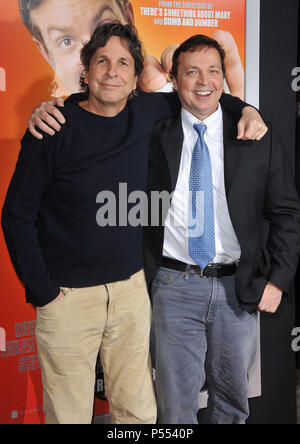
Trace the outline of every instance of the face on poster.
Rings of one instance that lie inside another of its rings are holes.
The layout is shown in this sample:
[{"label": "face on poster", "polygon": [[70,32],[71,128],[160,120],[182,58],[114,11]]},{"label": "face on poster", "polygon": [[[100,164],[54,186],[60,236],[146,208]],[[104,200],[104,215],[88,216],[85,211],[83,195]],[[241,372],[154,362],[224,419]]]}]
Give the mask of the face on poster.
[{"label": "face on poster", "polygon": [[[69,95],[80,90],[79,81],[82,71],[80,52],[83,44],[88,41],[97,24],[116,19],[124,23],[135,24],[145,49],[145,70],[139,84],[144,91],[170,90],[172,86],[169,74],[173,50],[193,34],[205,34],[219,41],[226,53],[226,81],[229,91],[234,95],[244,98],[245,24],[245,0],[179,1],[141,0],[0,0],[1,15],[0,22],[1,43],[0,48],[0,145],[0,210],[3,204],[8,185],[14,170],[20,147],[20,141],[26,129],[30,112],[42,101],[55,96]],[[24,290],[15,273],[8,255],[2,233],[0,231],[0,272],[1,276],[0,329],[0,423],[12,422],[31,423],[42,421],[42,390],[34,334],[36,313],[33,307],[25,303]]]},{"label": "face on poster", "polygon": [[234,95],[244,98],[244,58],[245,0],[233,2],[229,0],[199,1],[124,0],[19,0],[20,12],[23,22],[32,36],[33,42],[56,74],[56,78],[53,85],[52,94],[59,95],[78,92],[82,67],[80,60],[80,51],[84,42],[88,41],[97,24],[112,20],[118,20],[124,23],[135,24],[146,50],[145,70],[138,86],[145,91],[151,92],[165,88],[169,80],[169,76],[174,49],[187,38],[194,34],[204,34],[216,39],[224,49],[226,54],[226,79],[229,91]]}]

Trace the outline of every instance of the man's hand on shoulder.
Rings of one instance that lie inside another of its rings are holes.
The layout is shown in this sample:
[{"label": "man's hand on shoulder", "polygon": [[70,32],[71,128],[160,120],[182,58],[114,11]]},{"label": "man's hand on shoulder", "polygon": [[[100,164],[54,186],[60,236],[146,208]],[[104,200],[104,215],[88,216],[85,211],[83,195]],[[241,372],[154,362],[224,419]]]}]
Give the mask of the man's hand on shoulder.
[{"label": "man's hand on shoulder", "polygon": [[255,140],[259,141],[265,136],[268,131],[268,129],[261,116],[258,111],[254,108],[250,106],[246,106],[243,110],[241,119],[238,124],[238,135],[237,140]]},{"label": "man's hand on shoulder", "polygon": [[64,100],[61,98],[57,98],[52,100],[44,102],[32,112],[28,124],[28,128],[31,134],[36,138],[40,140],[43,139],[43,135],[37,131],[36,127],[46,133],[53,136],[55,133],[55,131],[60,131],[62,124],[66,123],[65,119],[61,112],[58,110],[57,106],[64,107]]}]

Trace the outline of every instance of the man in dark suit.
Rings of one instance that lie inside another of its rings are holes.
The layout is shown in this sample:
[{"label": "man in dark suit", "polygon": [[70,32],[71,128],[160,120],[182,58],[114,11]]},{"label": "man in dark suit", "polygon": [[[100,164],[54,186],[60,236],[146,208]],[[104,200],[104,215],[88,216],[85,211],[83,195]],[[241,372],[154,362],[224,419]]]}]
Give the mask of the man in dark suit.
[{"label": "man in dark suit", "polygon": [[[217,42],[204,36],[195,36],[180,45],[173,58],[173,82],[182,104],[182,111],[179,118],[166,121],[159,126],[152,139],[149,164],[149,196],[166,191],[173,195],[170,204],[160,206],[160,223],[156,227],[152,222],[145,230],[145,266],[153,304],[153,356],[156,369],[156,383],[159,423],[197,423],[198,397],[203,384],[207,381],[209,394],[206,422],[217,424],[243,424],[249,415],[248,398],[248,374],[254,362],[257,346],[257,311],[275,313],[281,303],[283,294],[287,294],[296,270],[300,245],[300,206],[291,171],[277,134],[270,124],[268,133],[260,142],[236,140],[236,120],[220,106],[219,100],[222,93],[224,80],[224,53]],[[271,222],[267,255],[263,252],[262,243],[264,217]]]}]

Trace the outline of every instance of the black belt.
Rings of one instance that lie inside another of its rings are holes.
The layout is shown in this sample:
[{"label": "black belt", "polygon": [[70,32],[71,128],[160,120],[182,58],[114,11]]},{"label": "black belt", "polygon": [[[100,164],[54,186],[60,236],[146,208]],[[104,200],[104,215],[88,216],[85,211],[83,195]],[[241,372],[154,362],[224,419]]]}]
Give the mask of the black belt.
[{"label": "black belt", "polygon": [[174,259],[163,257],[161,262],[161,266],[167,268],[177,270],[175,271],[187,272],[190,270],[194,270],[198,272],[201,278],[216,277],[222,277],[231,276],[235,274],[237,270],[237,263],[225,264],[209,264],[203,271],[200,266],[196,265],[189,265]]}]

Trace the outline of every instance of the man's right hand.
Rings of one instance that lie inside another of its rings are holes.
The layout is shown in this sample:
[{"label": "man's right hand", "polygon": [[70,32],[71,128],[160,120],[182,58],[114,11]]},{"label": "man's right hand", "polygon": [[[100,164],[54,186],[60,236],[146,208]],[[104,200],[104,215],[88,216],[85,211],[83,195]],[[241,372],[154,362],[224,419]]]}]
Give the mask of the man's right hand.
[{"label": "man's right hand", "polygon": [[32,112],[28,123],[28,127],[31,134],[38,139],[43,139],[43,135],[37,131],[35,127],[39,128],[46,133],[50,135],[54,135],[56,131],[60,131],[62,124],[66,123],[65,119],[61,112],[57,108],[56,106],[64,107],[64,100],[61,98],[57,98],[52,100],[44,102]]}]

